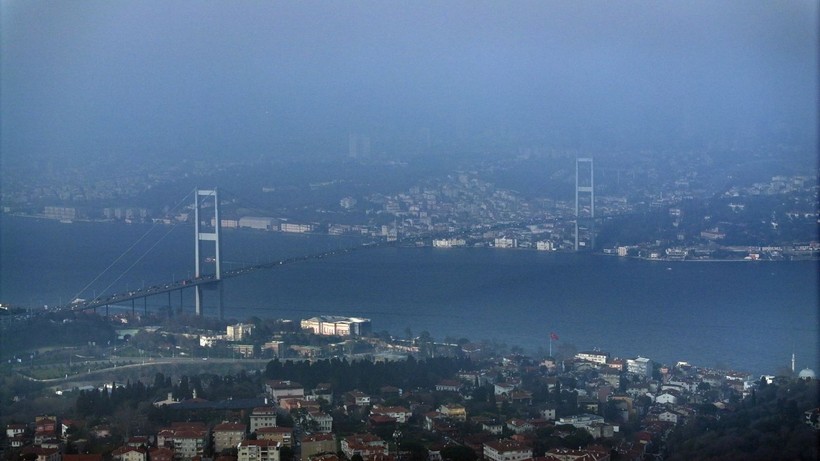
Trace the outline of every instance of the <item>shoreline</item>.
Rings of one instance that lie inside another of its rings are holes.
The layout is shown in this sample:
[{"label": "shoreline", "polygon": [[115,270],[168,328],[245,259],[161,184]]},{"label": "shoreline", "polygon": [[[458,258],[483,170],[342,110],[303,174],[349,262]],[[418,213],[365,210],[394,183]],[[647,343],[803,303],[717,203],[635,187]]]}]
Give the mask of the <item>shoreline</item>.
[{"label": "shoreline", "polygon": [[[595,256],[611,257],[662,263],[724,263],[741,262],[748,263],[765,262],[772,263],[810,261],[820,262],[820,256],[806,256],[776,259],[716,258],[705,258],[701,259],[691,258],[676,258],[672,259],[662,258],[653,258],[638,256],[624,256],[598,251],[584,253]],[[84,219],[62,220],[34,214],[18,213],[2,213],[0,216],[5,215],[22,218],[57,222],[62,224],[85,223],[123,224],[134,225],[153,225],[157,223],[145,222],[137,222],[131,223],[126,221],[113,219]],[[574,253],[573,251],[561,250],[544,251],[531,248],[497,248],[490,246],[482,246],[482,248],[505,250],[530,251],[549,253]],[[314,236],[345,237],[351,237],[351,235],[322,234],[314,232],[292,233],[279,231],[270,233],[289,235]],[[408,248],[437,248],[430,245],[399,245]],[[474,247],[465,246],[459,247],[442,248],[448,250],[457,248],[464,249],[474,249]],[[181,222],[167,225],[179,225],[188,223]],[[228,230],[244,230],[242,229],[224,229]],[[796,245],[792,243],[786,245]]]}]

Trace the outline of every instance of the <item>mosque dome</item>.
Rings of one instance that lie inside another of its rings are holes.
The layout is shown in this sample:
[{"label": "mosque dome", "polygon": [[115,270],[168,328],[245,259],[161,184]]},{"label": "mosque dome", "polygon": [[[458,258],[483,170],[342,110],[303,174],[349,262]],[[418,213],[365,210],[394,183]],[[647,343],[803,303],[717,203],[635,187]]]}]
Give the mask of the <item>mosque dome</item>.
[{"label": "mosque dome", "polygon": [[816,379],[816,375],[814,371],[809,368],[805,368],[799,372],[798,377],[798,378],[803,379]]}]

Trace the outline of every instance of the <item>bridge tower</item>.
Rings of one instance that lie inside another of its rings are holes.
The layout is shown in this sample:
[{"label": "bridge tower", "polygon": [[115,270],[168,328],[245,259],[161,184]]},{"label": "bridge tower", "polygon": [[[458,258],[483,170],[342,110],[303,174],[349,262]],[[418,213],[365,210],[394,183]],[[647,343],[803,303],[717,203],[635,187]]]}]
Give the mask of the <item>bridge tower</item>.
[{"label": "bridge tower", "polygon": [[[579,252],[579,247],[588,243],[590,249],[594,248],[595,240],[594,217],[595,219],[594,202],[594,181],[593,158],[576,158],[575,208],[575,229],[574,250]],[[582,240],[579,234],[582,232],[588,235],[587,242]]]},{"label": "bridge tower", "polygon": [[[214,242],[214,252],[213,261],[215,265],[215,270],[213,282],[207,284],[208,288],[216,288],[218,292],[218,303],[219,317],[223,319],[223,289],[221,281],[221,266],[220,227],[219,201],[217,189],[208,190],[196,189],[195,194],[195,275],[197,279],[203,275],[202,268],[202,242]],[[203,290],[206,286],[198,283],[195,287],[195,301],[196,315],[202,315]],[[208,231],[203,231],[201,227],[203,222],[207,217],[202,216],[204,210],[209,208],[212,201],[213,225],[208,227]]]}]

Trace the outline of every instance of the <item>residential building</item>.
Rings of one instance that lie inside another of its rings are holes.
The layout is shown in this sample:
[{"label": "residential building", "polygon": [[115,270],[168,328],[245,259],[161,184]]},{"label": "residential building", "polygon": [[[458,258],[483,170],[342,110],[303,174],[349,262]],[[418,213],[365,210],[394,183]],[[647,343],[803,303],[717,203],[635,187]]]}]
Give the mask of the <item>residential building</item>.
[{"label": "residential building", "polygon": [[247,339],[253,333],[254,325],[250,324],[239,323],[234,325],[228,325],[226,328],[226,339],[229,341],[241,341]]},{"label": "residential building", "polygon": [[677,396],[671,392],[665,392],[655,397],[655,403],[662,404],[677,404]]},{"label": "residential building", "polygon": [[307,416],[308,420],[316,424],[316,431],[323,433],[328,433],[332,431],[333,420],[332,416],[320,411],[310,411]]},{"label": "residential building", "polygon": [[271,397],[277,402],[283,398],[291,398],[295,397],[299,398],[303,398],[305,394],[304,387],[300,384],[296,382],[287,380],[271,380],[266,383],[266,390]]},{"label": "residential building", "polygon": [[149,457],[150,461],[174,461],[174,453],[171,449],[164,447],[159,447],[154,449],[149,450]]},{"label": "residential building", "polygon": [[653,367],[652,362],[650,359],[642,357],[638,357],[634,359],[627,359],[626,364],[627,372],[646,377],[647,378],[651,378],[653,371]]},{"label": "residential building", "polygon": [[543,461],[609,461],[611,457],[610,452],[586,449],[579,449],[555,448],[546,452],[543,458],[538,458]]},{"label": "residential building", "polygon": [[266,427],[277,427],[276,410],[274,407],[255,407],[252,411],[249,417],[250,421],[250,432],[255,433],[258,429]]},{"label": "residential building", "polygon": [[445,417],[451,419],[459,421],[466,421],[467,417],[466,409],[463,405],[455,404],[451,404],[447,405],[443,405],[438,408],[438,412]]},{"label": "residential building", "polygon": [[555,406],[551,404],[547,406],[541,410],[541,415],[545,420],[554,421],[556,418],[556,410]]},{"label": "residential building", "polygon": [[46,441],[59,439],[57,420],[55,416],[39,416],[35,418],[35,429],[34,444],[39,445]]},{"label": "residential building", "polygon": [[345,403],[348,405],[353,405],[362,407],[365,406],[369,406],[371,402],[371,397],[363,392],[354,390],[345,394]]},{"label": "residential building", "polygon": [[31,459],[34,461],[61,461],[60,449],[56,448],[44,448],[37,446],[28,446],[21,449],[21,459]]},{"label": "residential building", "polygon": [[412,412],[406,408],[399,406],[395,407],[391,407],[376,405],[371,410],[371,415],[381,415],[388,416],[395,419],[397,423],[404,424],[407,422],[412,415]]},{"label": "residential building", "polygon": [[594,423],[604,423],[604,418],[600,416],[592,414],[579,414],[558,419],[556,424],[561,425],[569,424],[575,427],[584,429]]},{"label": "residential building", "polygon": [[522,461],[533,457],[533,453],[531,448],[514,440],[506,439],[501,440],[486,442],[483,447],[484,459],[492,461]]},{"label": "residential building", "polygon": [[280,461],[280,445],[276,442],[269,440],[244,440],[237,446],[237,461]]},{"label": "residential building", "polygon": [[444,380],[437,383],[435,387],[436,391],[453,392],[458,392],[461,387],[461,382],[456,380]]},{"label": "residential building", "polygon": [[508,395],[517,388],[514,384],[503,382],[505,383],[494,383],[494,394],[497,396],[504,396]]},{"label": "residential building", "polygon": [[102,454],[62,454],[62,461],[102,461],[103,459]]},{"label": "residential building", "polygon": [[214,452],[217,454],[220,453],[224,450],[236,447],[238,444],[246,438],[247,428],[244,424],[224,422],[213,427]]},{"label": "residential building", "polygon": [[121,447],[117,449],[112,452],[112,457],[114,461],[147,461],[148,453],[145,448],[139,448],[131,447],[126,445]]},{"label": "residential building", "polygon": [[497,248],[517,248],[517,240],[513,238],[500,237],[502,238],[494,238],[494,246]]},{"label": "residential building", "polygon": [[301,461],[306,461],[312,456],[324,453],[330,453],[334,454],[338,451],[337,442],[335,435],[330,433],[320,433],[318,434],[305,435],[301,442]]},{"label": "residential building", "polygon": [[157,445],[160,447],[167,447],[174,450],[174,460],[189,460],[199,456],[203,456],[209,440],[209,432],[207,427],[204,423],[198,422],[187,422],[183,423],[172,423],[171,427],[160,430],[157,435]]},{"label": "residential building", "polygon": [[518,418],[514,418],[507,421],[506,425],[509,430],[516,434],[521,434],[533,431],[534,426],[527,421]]},{"label": "residential building", "polygon": [[28,427],[24,424],[8,424],[6,428],[6,434],[7,438],[11,438],[24,435]]},{"label": "residential building", "polygon": [[344,438],[341,443],[341,450],[349,460],[356,454],[361,456],[365,461],[373,460],[375,457],[389,454],[387,442],[372,434],[358,434]]},{"label": "residential building", "polygon": [[289,427],[265,427],[257,430],[256,432],[258,440],[267,440],[276,442],[283,446],[292,447],[293,445],[293,429]]},{"label": "residential building", "polygon": [[541,251],[553,251],[554,247],[553,242],[549,241],[537,241],[536,244],[536,250]]}]

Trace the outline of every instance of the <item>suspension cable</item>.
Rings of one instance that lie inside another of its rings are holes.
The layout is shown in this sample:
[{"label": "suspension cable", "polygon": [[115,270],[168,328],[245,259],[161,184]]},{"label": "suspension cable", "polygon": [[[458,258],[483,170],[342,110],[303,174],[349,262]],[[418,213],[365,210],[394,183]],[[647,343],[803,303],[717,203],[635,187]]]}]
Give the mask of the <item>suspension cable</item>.
[{"label": "suspension cable", "polygon": [[[137,245],[149,235],[159,224],[158,222],[154,222],[154,224],[138,239],[121,254],[100,273],[76,294],[70,299],[72,300],[76,299],[104,275],[133,249]],[[192,192],[190,192],[172,208],[169,211],[173,212],[184,202],[190,198]],[[95,300],[98,298],[114,284],[112,283],[101,292],[99,296],[95,296]],[[132,265],[115,280],[115,282],[120,279],[131,269]],[[141,260],[147,253],[147,252],[137,260]],[[154,248],[156,244],[148,250],[149,251]],[[161,241],[165,236],[164,236],[159,240]]]}]

